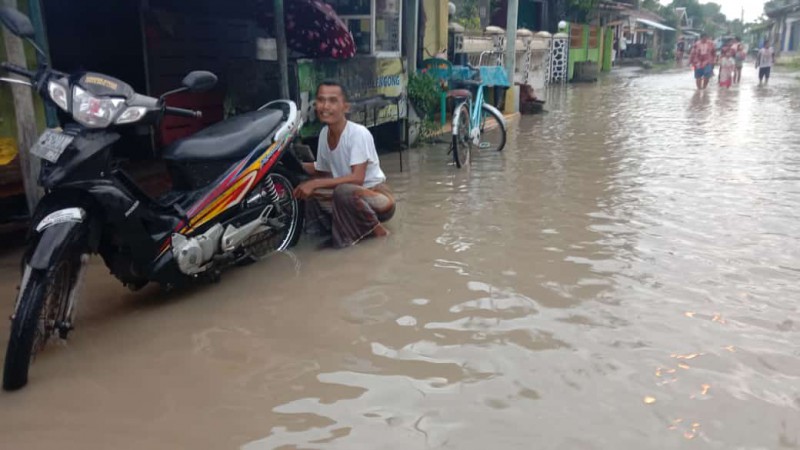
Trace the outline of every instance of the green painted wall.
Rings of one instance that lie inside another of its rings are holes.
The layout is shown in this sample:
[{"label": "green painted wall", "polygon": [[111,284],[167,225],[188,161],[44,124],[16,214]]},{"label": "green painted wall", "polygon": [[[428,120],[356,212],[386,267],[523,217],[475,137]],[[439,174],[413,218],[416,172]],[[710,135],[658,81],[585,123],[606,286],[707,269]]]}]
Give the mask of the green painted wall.
[{"label": "green painted wall", "polygon": [[604,71],[610,71],[612,67],[613,40],[613,33],[611,29],[605,26],[603,29],[604,38],[603,43],[604,48],[602,65],[601,70]]},{"label": "green painted wall", "polygon": [[590,26],[581,24],[583,27],[583,37],[581,47],[570,47],[569,56],[569,74],[568,79],[572,78],[575,63],[589,61],[598,63],[600,70],[607,71],[611,71],[611,56],[613,49],[613,34],[607,27],[603,27],[598,30],[598,48],[589,49],[589,42]]},{"label": "green painted wall", "polygon": [[[568,79],[571,80],[574,72],[574,66],[575,62],[582,62],[587,60],[588,51],[587,47],[588,43],[589,28],[581,23],[583,27],[582,45],[578,47],[574,47],[570,44],[568,67]],[[567,33],[571,36],[571,29],[572,25],[570,22]]]}]

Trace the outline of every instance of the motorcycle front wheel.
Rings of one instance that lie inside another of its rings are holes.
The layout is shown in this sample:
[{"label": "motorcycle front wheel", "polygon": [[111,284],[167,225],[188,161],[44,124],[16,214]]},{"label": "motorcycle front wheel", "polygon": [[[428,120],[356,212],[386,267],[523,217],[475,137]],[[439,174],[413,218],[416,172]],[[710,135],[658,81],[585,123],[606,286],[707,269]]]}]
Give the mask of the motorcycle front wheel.
[{"label": "motorcycle front wheel", "polygon": [[57,332],[61,331],[68,322],[68,306],[70,294],[80,275],[80,257],[76,255],[61,255],[48,269],[42,270],[33,269],[26,265],[23,275],[18,303],[12,317],[11,332],[4,361],[3,390],[18,390],[27,384],[30,365],[35,356],[44,348],[50,338]]}]

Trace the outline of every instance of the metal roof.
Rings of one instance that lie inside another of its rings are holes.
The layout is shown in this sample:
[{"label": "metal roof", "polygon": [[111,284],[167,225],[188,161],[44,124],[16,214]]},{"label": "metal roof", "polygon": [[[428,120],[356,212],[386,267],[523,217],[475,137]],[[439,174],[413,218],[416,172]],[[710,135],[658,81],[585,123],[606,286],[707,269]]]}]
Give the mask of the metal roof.
[{"label": "metal roof", "polygon": [[636,21],[650,26],[656,28],[656,29],[665,30],[675,31],[675,29],[671,27],[646,19],[640,18],[636,18]]}]

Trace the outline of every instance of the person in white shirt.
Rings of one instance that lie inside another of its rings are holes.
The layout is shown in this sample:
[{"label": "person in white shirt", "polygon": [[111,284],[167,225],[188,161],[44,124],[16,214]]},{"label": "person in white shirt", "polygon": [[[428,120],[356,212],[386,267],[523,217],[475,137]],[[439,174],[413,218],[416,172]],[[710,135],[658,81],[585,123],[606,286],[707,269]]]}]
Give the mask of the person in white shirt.
[{"label": "person in white shirt", "polygon": [[346,115],[350,107],[345,89],[339,82],[325,81],[318,86],[315,106],[317,118],[325,125],[320,133],[316,162],[303,164],[305,170],[313,178],[298,185],[294,192],[297,198],[306,200],[306,231],[310,233],[330,233],[333,245],[338,248],[350,246],[369,236],[385,236],[389,233],[382,223],[390,220],[395,211],[395,199],[386,183],[386,176],[382,171],[372,135],[366,127],[347,120]]},{"label": "person in white shirt", "polygon": [[774,49],[770,47],[769,41],[766,41],[763,48],[759,50],[756,60],[756,66],[759,70],[759,85],[763,82],[768,82],[770,77],[771,68],[774,62]]}]

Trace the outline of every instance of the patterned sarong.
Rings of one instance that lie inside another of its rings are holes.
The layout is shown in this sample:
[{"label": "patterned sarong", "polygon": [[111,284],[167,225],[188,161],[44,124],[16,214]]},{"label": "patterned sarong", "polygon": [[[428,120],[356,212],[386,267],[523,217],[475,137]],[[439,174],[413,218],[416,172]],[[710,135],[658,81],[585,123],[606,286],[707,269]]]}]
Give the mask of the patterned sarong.
[{"label": "patterned sarong", "polygon": [[395,202],[393,194],[385,183],[371,188],[350,184],[342,184],[332,190],[328,189],[319,189],[315,191],[313,197],[306,201],[305,210],[305,229],[308,234],[331,235],[333,247],[341,248],[353,245],[371,234],[380,223],[390,220],[395,213]]}]

